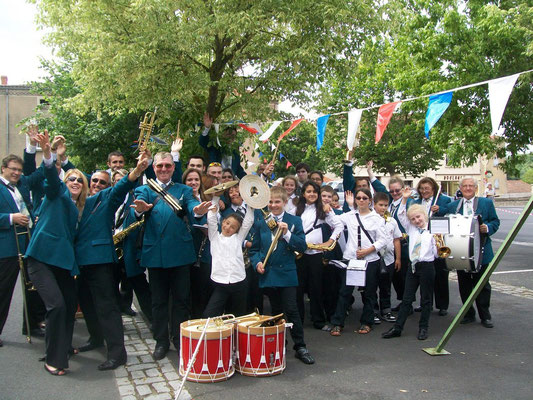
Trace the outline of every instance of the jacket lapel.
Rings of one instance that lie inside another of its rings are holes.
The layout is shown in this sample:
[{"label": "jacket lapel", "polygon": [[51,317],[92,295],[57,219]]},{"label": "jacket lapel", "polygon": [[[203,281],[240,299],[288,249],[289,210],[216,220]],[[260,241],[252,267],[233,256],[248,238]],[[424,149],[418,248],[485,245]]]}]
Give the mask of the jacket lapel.
[{"label": "jacket lapel", "polygon": [[14,213],[18,213],[19,211],[17,206],[9,190],[4,184],[0,185],[0,190],[5,200],[11,209]]}]

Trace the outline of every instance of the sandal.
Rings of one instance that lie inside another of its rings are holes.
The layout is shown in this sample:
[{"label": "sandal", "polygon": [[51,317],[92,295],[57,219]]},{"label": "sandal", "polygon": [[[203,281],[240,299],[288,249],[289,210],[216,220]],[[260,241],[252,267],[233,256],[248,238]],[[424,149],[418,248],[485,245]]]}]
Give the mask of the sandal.
[{"label": "sandal", "polygon": [[361,326],[357,332],[359,334],[367,334],[371,332],[372,328],[370,326],[366,325],[361,325]]},{"label": "sandal", "polygon": [[49,373],[52,375],[57,376],[62,376],[66,375],[66,371],[63,369],[56,368],[52,369],[50,369],[54,367],[48,366],[45,362],[44,367],[44,369]]},{"label": "sandal", "polygon": [[332,336],[341,336],[342,328],[341,326],[334,326],[331,331],[330,334]]}]

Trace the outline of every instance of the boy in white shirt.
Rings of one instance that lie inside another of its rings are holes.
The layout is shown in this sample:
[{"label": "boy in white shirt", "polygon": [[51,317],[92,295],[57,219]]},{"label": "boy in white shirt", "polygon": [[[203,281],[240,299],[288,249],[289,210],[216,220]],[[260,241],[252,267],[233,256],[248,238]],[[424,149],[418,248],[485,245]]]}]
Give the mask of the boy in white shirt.
[{"label": "boy in white shirt", "polygon": [[434,261],[437,255],[437,250],[434,237],[428,230],[428,215],[425,206],[414,204],[406,212],[406,203],[411,194],[411,189],[407,187],[402,190],[403,199],[398,212],[400,221],[409,235],[409,253],[412,266],[407,273],[403,299],[397,320],[393,328],[381,335],[385,339],[401,336],[404,324],[410,312],[411,305],[415,298],[416,290],[420,287],[422,309],[419,324],[418,340],[424,340],[428,338],[428,326],[433,296],[435,273]]},{"label": "boy in white shirt", "polygon": [[232,307],[227,311],[237,316],[244,315],[246,308],[246,297],[247,293],[246,276],[242,250],[242,244],[254,222],[254,209],[248,205],[244,219],[237,213],[230,214],[222,221],[221,232],[218,232],[218,221],[217,214],[219,197],[215,196],[212,200],[213,207],[208,211],[208,233],[212,258],[212,266],[211,279],[214,283],[214,289],[204,313],[204,317],[215,317],[223,314],[229,301]]}]

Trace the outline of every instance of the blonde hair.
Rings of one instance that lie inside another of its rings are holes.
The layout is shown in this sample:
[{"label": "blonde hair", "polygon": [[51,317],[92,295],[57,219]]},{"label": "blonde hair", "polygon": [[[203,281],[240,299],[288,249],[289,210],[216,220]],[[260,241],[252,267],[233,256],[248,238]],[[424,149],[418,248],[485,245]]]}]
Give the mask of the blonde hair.
[{"label": "blonde hair", "polygon": [[282,199],[283,202],[286,202],[288,198],[288,196],[286,190],[281,186],[275,186],[270,189],[271,198],[273,197],[277,197]]},{"label": "blonde hair", "polygon": [[86,177],[80,170],[76,169],[69,169],[65,174],[63,181],[66,183],[68,178],[72,175],[76,175],[83,180],[82,189],[78,198],[75,202],[76,206],[80,212],[83,210],[87,196],[89,187],[88,182]]},{"label": "blonde hair", "polygon": [[422,214],[427,222],[429,218],[426,209],[426,207],[421,205],[422,204],[412,204],[407,211],[407,215],[408,219],[412,219],[410,218],[415,214]]}]

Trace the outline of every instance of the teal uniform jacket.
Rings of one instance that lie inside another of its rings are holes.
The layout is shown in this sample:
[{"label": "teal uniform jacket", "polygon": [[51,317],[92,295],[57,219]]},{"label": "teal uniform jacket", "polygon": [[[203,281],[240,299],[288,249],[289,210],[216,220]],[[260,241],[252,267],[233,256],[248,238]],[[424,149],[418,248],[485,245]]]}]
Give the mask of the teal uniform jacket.
[{"label": "teal uniform jacket", "polygon": [[[442,216],[446,215],[447,212],[446,212],[448,204],[450,203],[452,199],[448,196],[441,194],[438,198],[436,202],[435,201],[435,195],[433,198],[432,202],[432,206],[436,204],[437,205],[439,206],[439,211],[435,213],[433,213],[433,216]],[[422,204],[422,198],[420,198],[416,200],[415,199],[414,204]]]},{"label": "teal uniform jacket", "polygon": [[43,263],[71,271],[71,275],[76,275],[78,271],[73,243],[75,236],[78,217],[78,209],[72,200],[70,193],[64,183],[60,181],[56,168],[52,164],[51,168],[43,168],[46,179],[44,187],[45,195],[41,208],[39,220],[35,228],[27,250],[25,254]]},{"label": "teal uniform jacket", "polygon": [[[127,277],[133,277],[145,273],[145,268],[140,267],[138,260],[140,260],[141,254],[141,249],[137,248],[137,244],[139,237],[140,227],[137,227],[128,234],[122,243],[124,263]],[[134,214],[134,209],[129,207],[133,202],[133,193],[131,193],[127,200],[126,205],[127,209],[125,212],[127,213],[123,223],[123,229],[125,229],[137,220]]]},{"label": "teal uniform jacket", "polygon": [[112,238],[112,232],[115,214],[117,210],[123,202],[127,193],[136,186],[136,182],[130,182],[126,175],[113,187],[101,191],[87,198],[81,219],[79,224],[75,242],[75,248],[77,263],[81,266],[103,264],[117,262],[118,260]]},{"label": "teal uniform jacket", "polygon": [[[4,184],[0,184],[0,258],[13,257],[18,255],[16,243],[14,227],[10,223],[10,214],[19,213],[19,209],[8,188]],[[28,176],[21,176],[16,186],[25,202],[33,222],[35,223],[32,204],[30,197],[30,190],[42,184],[44,177],[42,171],[37,171]],[[26,235],[18,235],[19,243],[21,248],[21,252],[24,253],[26,246]],[[23,228],[18,228],[19,232]]]},{"label": "teal uniform jacket", "polygon": [[[164,201],[159,199],[150,212],[145,228],[141,260],[141,266],[151,268],[169,268],[188,265],[197,261],[190,228],[184,220],[176,215]],[[194,197],[192,187],[177,183],[172,185],[167,192],[178,199],[183,208],[188,211],[190,221],[194,221],[201,224],[200,219],[195,219],[193,209],[201,203]],[[135,190],[135,198],[153,204],[158,197],[148,186],[144,185]]]},{"label": "teal uniform jacket", "polygon": [[[276,248],[271,255],[266,265],[264,274],[259,274],[259,288],[272,287],[294,287],[298,286],[297,268],[295,262],[295,251],[303,253],[307,249],[301,218],[285,212],[282,221],[288,224],[288,230],[291,231],[291,237],[288,244],[282,237],[279,240]],[[265,221],[258,221],[255,225],[256,229],[252,246],[249,253],[250,255],[252,266],[255,269],[258,263],[263,261],[272,242],[272,234]]]},{"label": "teal uniform jacket", "polygon": [[[474,215],[481,215],[483,223],[487,225],[489,229],[488,236],[485,243],[482,261],[483,265],[488,264],[492,261],[494,254],[492,247],[490,236],[494,234],[499,229],[500,221],[497,215],[493,201],[489,199],[480,197],[474,197]],[[460,199],[447,204],[445,212],[447,214],[463,214],[463,199]]]}]

